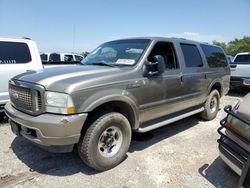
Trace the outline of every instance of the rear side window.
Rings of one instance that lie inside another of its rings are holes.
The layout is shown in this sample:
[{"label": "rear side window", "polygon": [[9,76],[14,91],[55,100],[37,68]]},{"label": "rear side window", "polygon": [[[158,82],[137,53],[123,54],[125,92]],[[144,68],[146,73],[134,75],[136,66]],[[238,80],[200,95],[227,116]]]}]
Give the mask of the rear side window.
[{"label": "rear side window", "polygon": [[181,48],[184,56],[186,67],[203,67],[203,64],[201,56],[199,51],[197,47],[195,46],[197,45],[189,44],[181,44]]},{"label": "rear side window", "polygon": [[225,55],[222,49],[218,47],[207,45],[201,44],[201,47],[206,57],[209,67],[213,68],[222,67],[226,67],[227,65],[227,60]]},{"label": "rear side window", "polygon": [[234,61],[234,63],[239,64],[250,64],[250,54],[243,54],[241,55],[237,55]]},{"label": "rear side window", "polygon": [[60,61],[60,54],[52,53],[51,55],[50,53],[49,61],[58,61],[56,62]]},{"label": "rear side window", "polygon": [[14,42],[0,42],[0,64],[20,64],[27,63],[31,61],[31,56],[28,45],[26,43]]}]

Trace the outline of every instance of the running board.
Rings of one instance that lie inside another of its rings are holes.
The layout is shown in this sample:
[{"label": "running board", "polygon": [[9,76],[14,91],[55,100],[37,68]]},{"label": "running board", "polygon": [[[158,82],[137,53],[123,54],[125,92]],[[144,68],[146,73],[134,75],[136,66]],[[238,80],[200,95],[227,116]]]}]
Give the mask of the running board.
[{"label": "running board", "polygon": [[144,128],[139,128],[137,132],[142,133],[144,133],[161,127],[172,123],[180,120],[190,116],[198,113],[204,111],[204,107],[197,109],[180,115],[176,117],[171,118],[157,123],[155,124],[150,125]]}]

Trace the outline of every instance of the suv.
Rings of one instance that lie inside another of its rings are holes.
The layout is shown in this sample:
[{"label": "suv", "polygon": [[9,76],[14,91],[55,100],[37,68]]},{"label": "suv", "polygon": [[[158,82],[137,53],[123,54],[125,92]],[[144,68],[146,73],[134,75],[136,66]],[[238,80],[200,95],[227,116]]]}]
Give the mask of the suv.
[{"label": "suv", "polygon": [[77,146],[79,155],[86,164],[95,169],[101,171],[109,169],[119,164],[124,158],[130,146],[132,131],[143,133],[149,131],[198,113],[206,120],[210,120],[216,117],[218,110],[221,96],[225,95],[229,90],[230,70],[224,51],[219,47],[197,42],[182,39],[170,38],[137,38],[118,40],[105,43],[101,45],[92,52],[82,61],[82,65],[54,69],[50,69],[35,73],[28,73],[17,76],[10,80],[9,89],[11,100],[5,107],[13,132],[24,137],[32,142],[44,147],[49,150],[60,152],[72,151],[73,147]]}]

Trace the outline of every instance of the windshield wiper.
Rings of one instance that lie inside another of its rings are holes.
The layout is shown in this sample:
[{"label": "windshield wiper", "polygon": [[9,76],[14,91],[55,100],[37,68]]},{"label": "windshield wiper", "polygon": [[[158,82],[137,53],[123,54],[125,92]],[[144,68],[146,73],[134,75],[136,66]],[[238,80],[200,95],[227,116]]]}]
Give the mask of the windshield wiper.
[{"label": "windshield wiper", "polygon": [[116,67],[114,65],[103,62],[95,62],[87,65],[96,65],[103,66]]}]

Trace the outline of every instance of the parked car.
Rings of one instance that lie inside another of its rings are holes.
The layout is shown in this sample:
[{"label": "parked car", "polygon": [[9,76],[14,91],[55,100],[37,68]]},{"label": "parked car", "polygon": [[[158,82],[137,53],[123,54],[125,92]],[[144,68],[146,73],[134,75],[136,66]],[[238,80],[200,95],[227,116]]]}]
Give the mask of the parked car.
[{"label": "parked car", "polygon": [[234,57],[230,55],[226,55],[227,59],[230,64],[233,62]]},{"label": "parked car", "polygon": [[55,62],[59,64],[60,62],[63,63],[67,63],[71,62],[76,63],[80,62],[84,58],[83,56],[79,54],[69,53],[42,53],[40,54],[43,64],[48,64],[48,61],[51,65],[53,61],[54,64]]},{"label": "parked car", "polygon": [[73,147],[77,146],[79,155],[86,164],[99,171],[107,170],[119,164],[125,157],[130,145],[132,131],[143,133],[166,125],[198,113],[206,120],[211,120],[215,118],[219,108],[220,98],[229,91],[230,69],[224,51],[220,47],[188,40],[172,38],[156,38],[138,38],[118,40],[105,43],[101,45],[88,55],[82,62],[82,66],[77,66],[49,69],[35,73],[29,72],[15,77],[10,81],[9,88],[11,100],[5,107],[13,132],[51,151],[58,152],[67,152],[72,151]]},{"label": "parked car", "polygon": [[1,77],[0,82],[0,112],[4,110],[4,105],[9,101],[8,84],[10,79],[16,75],[24,72],[42,70],[43,68],[41,61],[36,43],[32,40],[23,38],[24,39],[12,38],[0,38],[0,73]]},{"label": "parked car", "polygon": [[244,81],[246,80],[250,80],[250,52],[245,52],[243,53],[238,53],[235,57],[233,61],[234,62],[230,64],[231,70],[231,82],[230,82],[232,87],[238,87],[243,86],[248,87],[248,85],[246,85]]},{"label": "parked car", "polygon": [[218,140],[219,144],[219,148],[220,154],[221,159],[239,175],[242,175],[243,166],[246,164],[250,151],[250,115],[249,111],[250,99],[250,92],[241,101],[240,99],[238,103],[235,107],[229,106],[225,106],[225,110],[228,116],[221,121],[221,127],[217,130],[222,137]]}]

